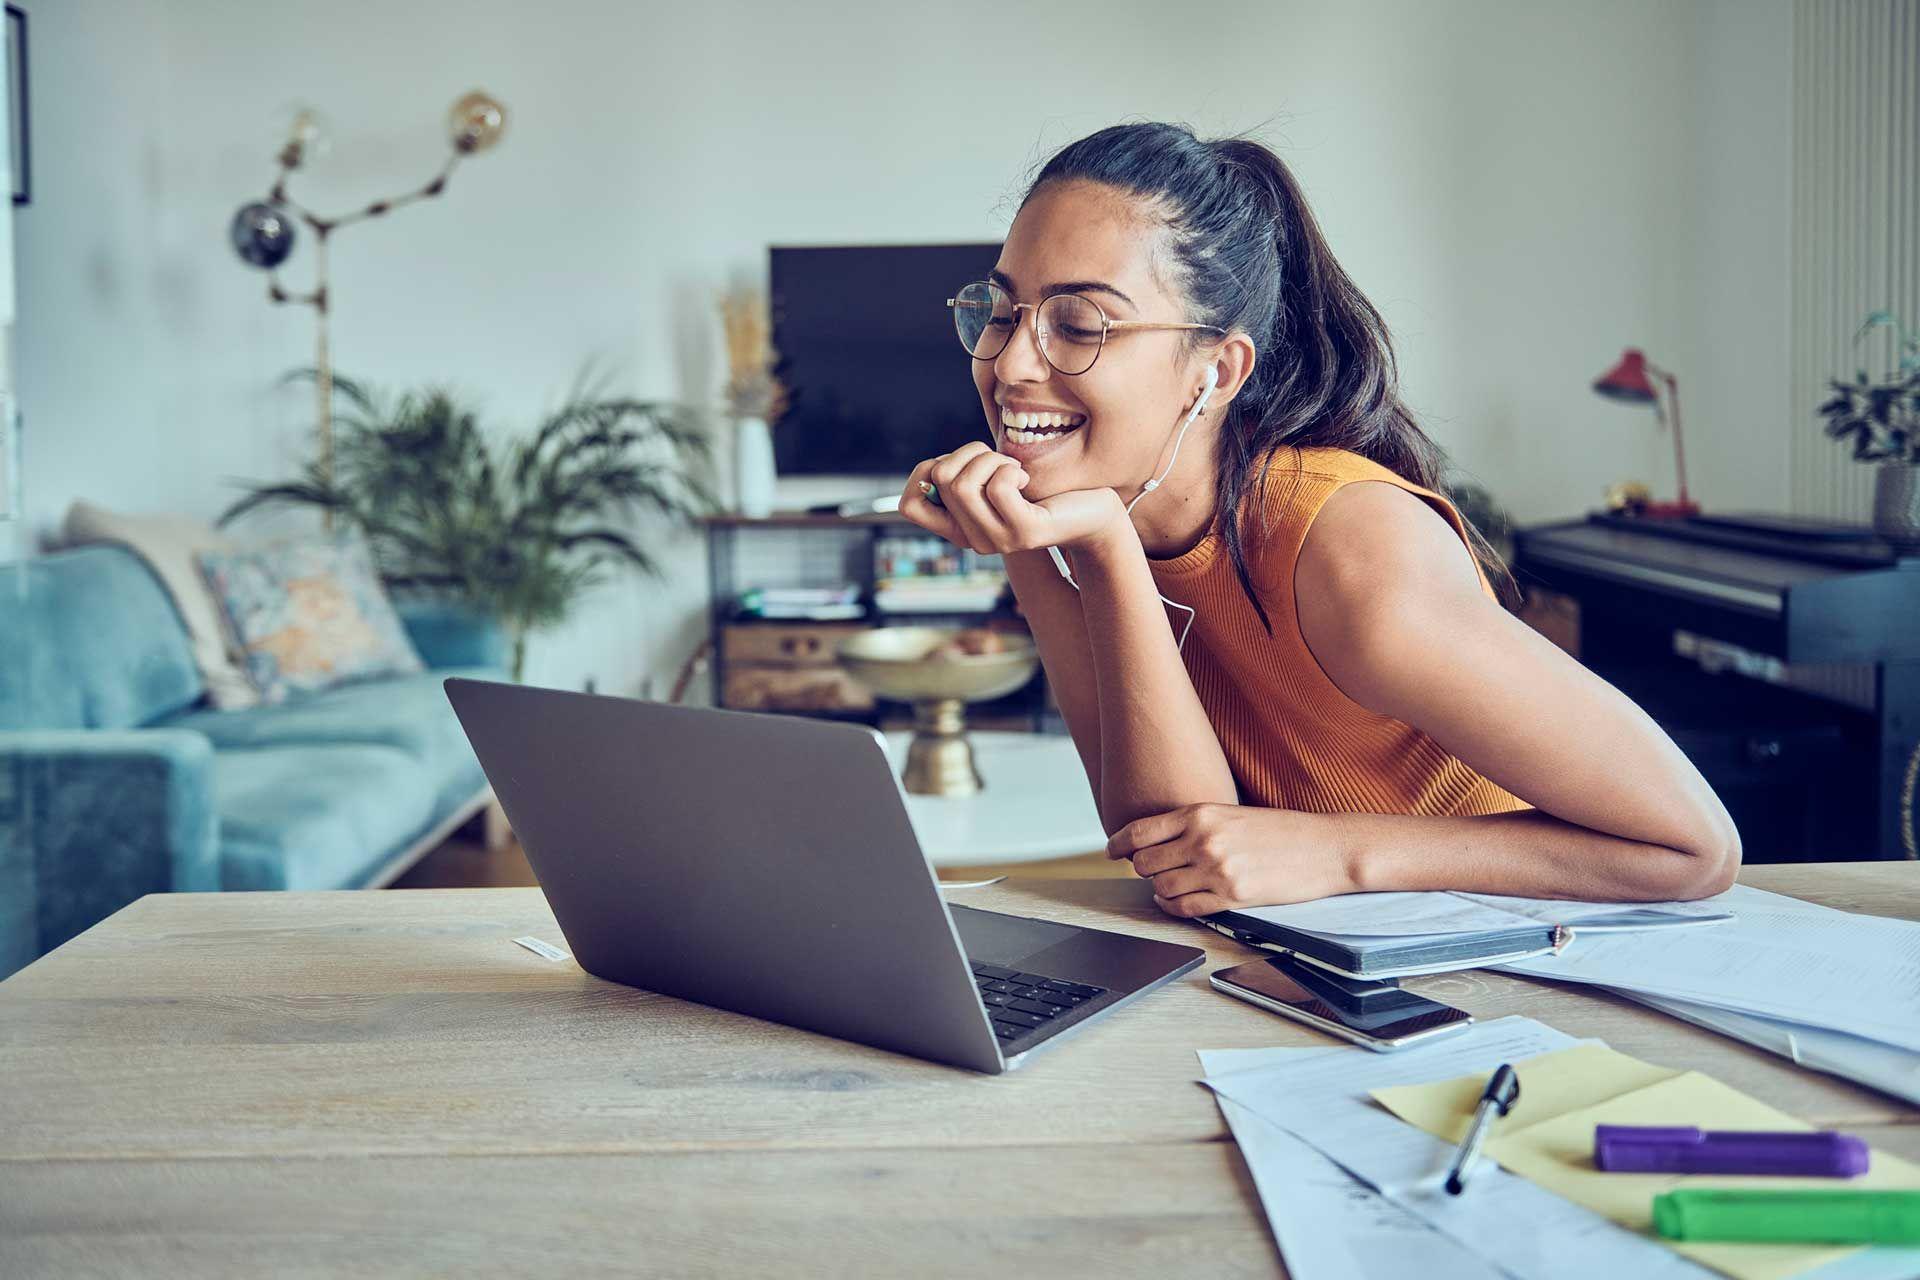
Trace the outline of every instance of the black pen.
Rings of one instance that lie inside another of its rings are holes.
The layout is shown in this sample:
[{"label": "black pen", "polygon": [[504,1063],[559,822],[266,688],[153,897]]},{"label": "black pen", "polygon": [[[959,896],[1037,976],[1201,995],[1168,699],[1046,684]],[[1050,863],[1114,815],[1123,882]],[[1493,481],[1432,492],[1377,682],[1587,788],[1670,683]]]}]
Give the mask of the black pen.
[{"label": "black pen", "polygon": [[1445,1187],[1449,1194],[1458,1195],[1464,1190],[1466,1176],[1473,1161],[1477,1159],[1495,1115],[1505,1116],[1517,1100],[1520,1092],[1518,1077],[1511,1065],[1502,1063],[1495,1072],[1484,1090],[1467,1133],[1454,1157],[1446,1176]]}]

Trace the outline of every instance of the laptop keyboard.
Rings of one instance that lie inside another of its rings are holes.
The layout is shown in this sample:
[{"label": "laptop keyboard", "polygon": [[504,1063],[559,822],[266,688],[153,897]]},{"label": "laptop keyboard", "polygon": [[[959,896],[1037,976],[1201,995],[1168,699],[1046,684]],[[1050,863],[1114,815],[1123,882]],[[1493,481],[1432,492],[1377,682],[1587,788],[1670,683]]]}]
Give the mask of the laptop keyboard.
[{"label": "laptop keyboard", "polygon": [[982,963],[973,963],[971,969],[995,1033],[1002,1042],[1015,1041],[1047,1025],[1059,1016],[1105,993],[1106,989]]}]

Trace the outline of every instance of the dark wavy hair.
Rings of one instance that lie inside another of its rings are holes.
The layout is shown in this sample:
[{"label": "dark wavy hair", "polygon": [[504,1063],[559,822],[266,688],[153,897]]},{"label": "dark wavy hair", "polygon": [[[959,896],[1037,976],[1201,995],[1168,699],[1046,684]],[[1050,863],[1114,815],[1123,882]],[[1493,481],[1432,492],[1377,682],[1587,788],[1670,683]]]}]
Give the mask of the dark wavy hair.
[{"label": "dark wavy hair", "polygon": [[[1108,127],[1068,145],[1047,160],[1021,200],[1021,208],[1049,183],[1090,180],[1142,199],[1143,213],[1166,231],[1160,264],[1191,303],[1190,319],[1250,335],[1259,351],[1253,372],[1229,407],[1219,432],[1216,524],[1244,590],[1270,635],[1273,629],[1246,567],[1242,501],[1251,482],[1283,448],[1330,447],[1359,453],[1423,488],[1443,493],[1445,454],[1422,430],[1398,397],[1396,362],[1383,318],[1336,262],[1290,169],[1266,145],[1240,136],[1201,142],[1185,125],[1130,122]],[[1511,576],[1481,532],[1463,514],[1473,554],[1509,608],[1518,595]],[[1183,335],[1190,352],[1205,341],[1197,330]]]}]

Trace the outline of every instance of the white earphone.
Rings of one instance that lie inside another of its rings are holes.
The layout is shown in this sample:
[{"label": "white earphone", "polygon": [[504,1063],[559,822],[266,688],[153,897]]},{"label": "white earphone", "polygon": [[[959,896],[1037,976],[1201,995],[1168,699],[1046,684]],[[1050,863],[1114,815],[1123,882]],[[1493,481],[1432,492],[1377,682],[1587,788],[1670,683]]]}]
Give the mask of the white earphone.
[{"label": "white earphone", "polygon": [[[1217,367],[1209,363],[1204,372],[1204,385],[1195,403],[1179,426],[1172,453],[1159,476],[1151,478],[1145,482],[1140,493],[1127,505],[1126,510],[1129,515],[1136,504],[1149,493],[1156,489],[1171,469],[1186,431],[1194,419],[1203,411],[1218,383]],[[1159,596],[1164,603],[1187,612],[1189,616],[1176,645],[1176,651],[1179,652],[1197,614],[1192,607]],[[1049,552],[1063,578],[1077,591],[1079,587],[1073,578],[1063,555],[1057,547],[1048,547]]]},{"label": "white earphone", "polygon": [[1209,363],[1204,372],[1205,383],[1195,403],[1178,429],[1172,454],[1160,475],[1145,482],[1141,492],[1127,507],[1128,513],[1148,493],[1157,488],[1171,469],[1186,430],[1196,416],[1203,411],[1217,384],[1218,380],[1217,368]]}]

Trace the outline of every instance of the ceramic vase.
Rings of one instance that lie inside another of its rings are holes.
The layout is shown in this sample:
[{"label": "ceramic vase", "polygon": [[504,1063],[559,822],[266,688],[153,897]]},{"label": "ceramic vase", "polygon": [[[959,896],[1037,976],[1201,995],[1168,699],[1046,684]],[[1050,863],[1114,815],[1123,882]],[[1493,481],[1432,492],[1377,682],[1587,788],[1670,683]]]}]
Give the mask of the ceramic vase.
[{"label": "ceramic vase", "polygon": [[1873,527],[1878,536],[1908,551],[1920,551],[1920,464],[1900,462],[1883,462],[1876,475]]},{"label": "ceramic vase", "polygon": [[768,516],[773,509],[776,475],[774,451],[769,425],[764,419],[756,416],[743,416],[736,420],[734,469],[736,485],[736,508],[741,515],[758,518]]}]

